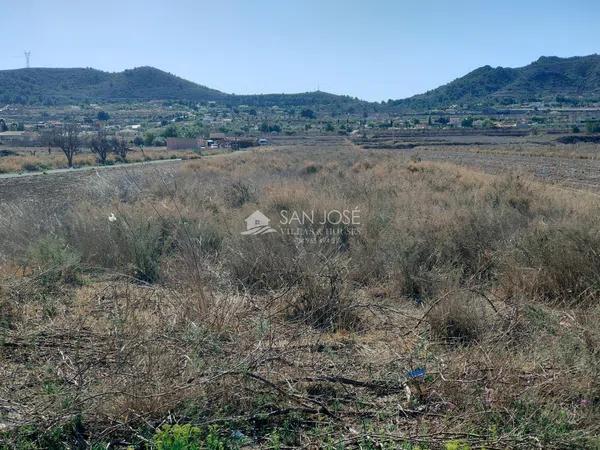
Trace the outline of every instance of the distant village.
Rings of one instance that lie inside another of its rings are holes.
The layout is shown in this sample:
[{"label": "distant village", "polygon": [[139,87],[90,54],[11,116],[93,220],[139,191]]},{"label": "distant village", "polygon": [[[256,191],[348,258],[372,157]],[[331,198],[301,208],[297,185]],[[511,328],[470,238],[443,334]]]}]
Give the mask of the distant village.
[{"label": "distant village", "polygon": [[517,130],[521,133],[560,133],[584,131],[600,119],[599,109],[587,107],[551,107],[542,103],[528,104],[504,110],[467,111],[455,105],[443,110],[414,114],[367,113],[359,111],[340,113],[299,108],[252,108],[242,105],[236,108],[220,106],[214,102],[194,105],[184,103],[146,102],[120,109],[117,105],[88,105],[55,107],[10,105],[0,106],[0,146],[34,147],[43,145],[44,132],[63,126],[66,121],[74,120],[78,122],[82,137],[91,136],[100,130],[126,140],[133,146],[164,147],[169,151],[190,150],[196,151],[220,149],[236,150],[250,147],[267,145],[279,136],[322,135],[331,134],[351,137],[364,136],[384,130],[388,132],[437,132],[454,130],[492,132]]}]

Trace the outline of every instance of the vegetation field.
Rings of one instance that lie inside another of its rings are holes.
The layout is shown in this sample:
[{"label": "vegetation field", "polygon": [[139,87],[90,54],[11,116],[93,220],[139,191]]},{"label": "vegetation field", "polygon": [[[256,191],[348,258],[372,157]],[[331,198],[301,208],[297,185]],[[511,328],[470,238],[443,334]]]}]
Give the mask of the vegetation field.
[{"label": "vegetation field", "polygon": [[[352,139],[355,144],[366,150],[379,149],[394,150],[403,155],[418,160],[444,161],[472,168],[493,174],[512,173],[563,187],[596,191],[600,190],[600,168],[598,146],[594,141],[600,137],[596,135],[577,136],[579,135],[530,134],[485,132],[471,133],[457,132],[457,130],[445,130],[434,133],[421,130],[418,132],[394,132],[386,131]],[[589,139],[590,143],[583,140]]]},{"label": "vegetation field", "polygon": [[[53,149],[49,152],[46,148],[32,147],[30,148],[3,148],[0,157],[0,174],[35,172],[68,168],[67,160],[60,149]],[[180,150],[168,150],[164,148],[148,148],[143,151],[138,150],[129,152],[126,161],[120,161],[113,155],[108,155],[107,164],[115,164],[173,159],[195,159],[200,156],[197,152]],[[98,164],[96,155],[90,152],[82,152],[74,156],[74,167],[93,166]]]},{"label": "vegetation field", "polygon": [[[79,448],[200,449],[250,448],[413,449],[599,448],[600,398],[600,258],[600,201],[596,194],[564,190],[509,173],[491,175],[442,161],[421,161],[415,153],[384,149],[370,150],[337,140],[316,145],[288,145],[184,162],[168,168],[112,171],[109,179],[90,175],[44,196],[45,202],[28,201],[27,184],[20,187],[23,198],[0,198],[0,448]],[[353,221],[295,222],[293,233],[280,217],[351,210]],[[271,233],[248,234],[245,220],[257,210],[270,219]]]}]

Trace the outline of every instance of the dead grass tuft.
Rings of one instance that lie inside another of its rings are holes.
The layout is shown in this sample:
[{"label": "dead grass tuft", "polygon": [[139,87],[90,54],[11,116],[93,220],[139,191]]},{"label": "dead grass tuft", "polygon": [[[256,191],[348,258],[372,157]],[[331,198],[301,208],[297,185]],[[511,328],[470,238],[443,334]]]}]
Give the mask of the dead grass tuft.
[{"label": "dead grass tuft", "polygon": [[427,320],[430,326],[431,332],[434,337],[450,344],[472,344],[484,338],[485,334],[490,332],[494,312],[486,302],[469,291],[449,291],[441,296],[431,307],[427,315]]}]

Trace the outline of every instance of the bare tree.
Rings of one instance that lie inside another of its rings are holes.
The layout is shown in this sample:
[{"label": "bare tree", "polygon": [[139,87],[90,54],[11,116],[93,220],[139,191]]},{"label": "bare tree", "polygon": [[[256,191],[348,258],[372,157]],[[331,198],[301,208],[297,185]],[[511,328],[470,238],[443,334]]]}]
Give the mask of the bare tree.
[{"label": "bare tree", "polygon": [[127,155],[130,149],[128,143],[126,139],[115,136],[111,141],[112,150],[115,154],[119,158],[123,161],[126,161]]},{"label": "bare tree", "polygon": [[79,137],[80,131],[79,125],[73,122],[69,122],[64,124],[62,127],[52,130],[49,136],[49,145],[60,148],[66,156],[69,168],[73,168],[73,159],[76,154],[80,152],[81,141]]},{"label": "bare tree", "polygon": [[91,138],[90,143],[90,150],[96,155],[98,160],[100,164],[105,164],[108,156],[113,147],[112,148],[112,144],[107,137],[105,131],[99,131],[95,136]]}]

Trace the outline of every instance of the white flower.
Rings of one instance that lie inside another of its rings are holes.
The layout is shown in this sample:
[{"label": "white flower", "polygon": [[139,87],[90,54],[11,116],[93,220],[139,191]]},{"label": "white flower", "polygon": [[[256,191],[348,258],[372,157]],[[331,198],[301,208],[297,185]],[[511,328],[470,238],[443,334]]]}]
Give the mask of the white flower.
[{"label": "white flower", "polygon": [[108,217],[109,222],[111,222],[111,223],[116,221],[117,219],[114,213],[110,213],[112,214]]}]

